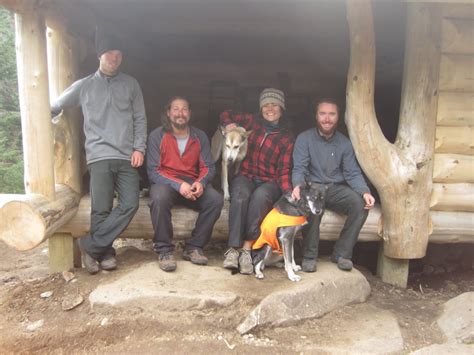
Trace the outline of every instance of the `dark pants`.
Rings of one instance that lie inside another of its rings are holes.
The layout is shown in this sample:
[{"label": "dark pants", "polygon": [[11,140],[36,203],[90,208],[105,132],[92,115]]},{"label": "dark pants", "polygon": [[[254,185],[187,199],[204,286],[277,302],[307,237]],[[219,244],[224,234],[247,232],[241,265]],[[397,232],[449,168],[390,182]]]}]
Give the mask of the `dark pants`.
[{"label": "dark pants", "polygon": [[[365,204],[363,198],[349,187],[344,185],[338,185],[334,184],[329,186],[326,198],[326,208],[347,216],[346,220],[338,240],[335,245],[333,252],[333,256],[340,256],[348,259],[352,259],[352,252],[353,248],[356,243],[359,233],[368,215],[368,211],[364,209]],[[304,258],[316,258],[318,255],[318,250],[320,234],[320,226],[322,215],[320,216],[312,216],[309,220],[309,225],[303,228],[304,247],[305,245]]]},{"label": "dark pants", "polygon": [[203,195],[194,201],[186,199],[177,191],[168,185],[162,184],[152,184],[150,190],[150,204],[149,204],[152,222],[154,230],[154,249],[157,253],[174,251],[174,244],[172,243],[173,231],[171,216],[171,209],[176,203],[200,212],[190,238],[186,242],[186,249],[203,249],[210,239],[214,225],[221,213],[223,206],[223,197],[210,184],[205,187]]},{"label": "dark pants", "polygon": [[260,225],[262,221],[267,214],[281,195],[281,190],[275,182],[266,182],[261,184],[257,184],[248,178],[243,176],[237,176],[232,181],[230,188],[230,194],[231,200],[229,214],[229,238],[228,243],[229,247],[237,248],[242,246],[243,240],[256,240],[260,234]]},{"label": "dark pants", "polygon": [[[88,168],[90,175],[91,221],[90,234],[80,239],[79,243],[84,250],[96,260],[100,260],[107,255],[115,255],[115,251],[112,245],[115,240],[123,231],[128,225],[137,211],[139,204],[139,175],[136,169],[132,167],[130,161],[124,160],[113,159],[109,160],[104,160],[89,164]],[[115,192],[118,194],[118,204],[113,209],[113,204]]]}]

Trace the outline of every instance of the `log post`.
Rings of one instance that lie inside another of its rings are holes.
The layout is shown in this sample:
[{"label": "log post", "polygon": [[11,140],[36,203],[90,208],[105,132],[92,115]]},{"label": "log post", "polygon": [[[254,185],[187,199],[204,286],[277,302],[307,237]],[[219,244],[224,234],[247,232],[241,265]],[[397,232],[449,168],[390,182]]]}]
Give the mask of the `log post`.
[{"label": "log post", "polygon": [[75,256],[77,248],[75,241],[72,235],[67,233],[56,233],[48,239],[49,265],[49,269],[51,273],[67,271],[77,266],[75,260]]},{"label": "log post", "polygon": [[[55,154],[54,165],[55,180],[57,184],[64,184],[69,186],[78,193],[81,193],[82,185],[82,177],[81,164],[82,158],[80,144],[82,133],[82,121],[79,109],[69,109],[64,111],[60,120],[54,126],[54,150]],[[48,66],[50,95],[53,100],[59,96],[64,90],[72,84],[77,77],[78,58],[80,58],[78,47],[74,38],[66,34],[64,29],[56,25],[56,29],[48,28],[47,34]]]},{"label": "log post", "polygon": [[22,129],[25,175],[25,192],[41,194],[53,200],[55,192],[54,171],[53,136],[51,120],[48,83],[46,44],[46,31],[44,19],[39,8],[39,1],[25,2],[20,14],[15,14],[16,38],[16,49],[18,72],[19,93]]},{"label": "log post", "polygon": [[[440,56],[441,16],[439,7],[432,4],[407,3],[408,10],[404,76],[402,87],[402,98],[399,124],[396,142],[392,144],[386,140],[377,122],[374,105],[375,47],[371,0],[352,1],[347,0],[347,14],[350,32],[351,54],[347,83],[346,124],[359,162],[367,175],[379,192],[382,208],[382,237],[384,241],[384,255],[393,259],[392,265],[396,263],[395,259],[421,258],[425,255],[429,236],[432,230],[429,211],[432,186],[432,179]],[[397,275],[405,274],[404,278],[408,277],[406,262],[402,259],[399,265],[404,271]],[[405,284],[402,280],[392,283]]]}]

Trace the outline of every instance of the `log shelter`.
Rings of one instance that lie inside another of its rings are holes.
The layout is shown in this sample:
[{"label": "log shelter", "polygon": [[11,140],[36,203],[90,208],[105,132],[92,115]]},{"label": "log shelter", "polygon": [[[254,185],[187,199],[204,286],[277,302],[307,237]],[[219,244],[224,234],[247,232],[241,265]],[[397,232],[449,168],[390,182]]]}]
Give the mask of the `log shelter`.
[{"label": "log shelter", "polygon": [[[0,0],[0,5],[15,12],[16,43],[25,169],[25,195],[0,195],[0,239],[18,250],[29,250],[49,238],[51,272],[66,270],[78,264],[74,239],[88,233],[90,202],[87,192],[81,113],[79,109],[65,110],[57,124],[51,123],[50,102],[74,81],[98,69],[93,40],[97,30],[113,33],[124,42],[124,59],[121,69],[138,80],[143,90],[150,132],[160,124],[160,114],[167,99],[177,94],[190,98],[194,124],[211,135],[217,126],[219,112],[228,108],[249,111],[257,110],[259,91],[271,85],[285,91],[288,111],[296,133],[313,126],[312,100],[319,97],[333,97],[344,103],[345,119],[340,125],[352,140],[357,157],[380,202],[370,214],[358,241],[380,241],[378,273],[385,282],[406,287],[409,260],[424,257],[429,240],[436,243],[474,243],[474,30],[474,3],[466,0],[403,0],[397,1],[343,0],[262,0],[198,0],[133,0]],[[122,237],[151,238],[152,230],[146,198],[142,198],[138,213]],[[176,237],[187,237],[197,213],[176,207],[173,216]],[[325,213],[321,227],[321,239],[336,239],[344,219],[334,213]],[[214,230],[216,236],[226,236],[228,215],[226,207]]]}]

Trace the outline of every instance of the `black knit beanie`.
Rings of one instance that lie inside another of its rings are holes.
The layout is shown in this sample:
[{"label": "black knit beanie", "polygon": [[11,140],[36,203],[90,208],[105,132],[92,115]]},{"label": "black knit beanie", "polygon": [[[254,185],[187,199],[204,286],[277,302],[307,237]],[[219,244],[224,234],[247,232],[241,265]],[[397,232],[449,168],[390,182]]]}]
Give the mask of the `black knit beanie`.
[{"label": "black knit beanie", "polygon": [[97,41],[96,46],[97,56],[100,58],[101,55],[108,51],[113,50],[118,50],[123,51],[121,42],[119,41],[117,37],[113,36],[109,35],[111,36],[104,36]]}]

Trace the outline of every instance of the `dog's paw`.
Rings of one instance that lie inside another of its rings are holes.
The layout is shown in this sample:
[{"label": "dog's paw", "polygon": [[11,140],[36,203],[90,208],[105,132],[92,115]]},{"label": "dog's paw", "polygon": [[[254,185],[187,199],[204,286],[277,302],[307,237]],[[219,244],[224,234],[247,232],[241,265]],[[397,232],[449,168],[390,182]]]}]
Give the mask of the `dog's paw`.
[{"label": "dog's paw", "polygon": [[296,272],[301,271],[302,269],[302,267],[298,265],[294,265],[293,267],[293,271]]},{"label": "dog's paw", "polygon": [[230,199],[230,195],[228,194],[224,194],[224,199],[225,201],[229,201]]},{"label": "dog's paw", "polygon": [[288,275],[288,277],[291,281],[296,282],[300,281],[301,280],[301,276],[295,275]]},{"label": "dog's paw", "polygon": [[264,279],[264,275],[261,273],[260,274],[256,274],[255,277],[258,279]]}]

